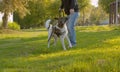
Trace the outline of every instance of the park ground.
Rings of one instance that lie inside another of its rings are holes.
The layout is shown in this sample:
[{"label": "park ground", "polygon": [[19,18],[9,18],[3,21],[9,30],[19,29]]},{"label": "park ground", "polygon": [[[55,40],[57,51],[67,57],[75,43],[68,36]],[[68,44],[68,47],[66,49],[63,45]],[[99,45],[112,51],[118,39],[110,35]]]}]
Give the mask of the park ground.
[{"label": "park ground", "polygon": [[[72,48],[68,48],[66,49],[68,50],[64,51],[59,40],[56,47],[52,45],[51,44],[50,48],[47,48],[47,33],[46,29],[43,28],[39,29],[32,29],[17,31],[4,30],[0,31],[0,72],[120,72],[120,27],[111,26],[113,27],[105,26],[90,26],[86,27],[76,27],[77,37],[77,46]],[[66,40],[66,42],[65,41],[67,47],[68,44]],[[53,44],[53,39],[52,42]]]}]

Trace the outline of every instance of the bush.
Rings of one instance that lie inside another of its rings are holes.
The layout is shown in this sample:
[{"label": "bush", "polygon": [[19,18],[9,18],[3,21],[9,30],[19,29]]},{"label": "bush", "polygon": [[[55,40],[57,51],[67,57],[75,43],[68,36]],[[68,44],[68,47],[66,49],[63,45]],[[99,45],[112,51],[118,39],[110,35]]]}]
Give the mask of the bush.
[{"label": "bush", "polygon": [[15,22],[11,22],[13,23],[8,23],[8,28],[11,29],[16,30],[20,30],[20,25],[19,25]]}]

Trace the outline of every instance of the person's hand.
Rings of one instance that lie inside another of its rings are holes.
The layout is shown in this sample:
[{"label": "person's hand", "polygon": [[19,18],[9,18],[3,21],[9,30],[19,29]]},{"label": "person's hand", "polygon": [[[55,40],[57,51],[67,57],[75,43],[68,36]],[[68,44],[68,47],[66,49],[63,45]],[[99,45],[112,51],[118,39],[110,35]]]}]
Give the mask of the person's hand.
[{"label": "person's hand", "polygon": [[70,9],[70,14],[73,14],[74,13],[74,9]]}]

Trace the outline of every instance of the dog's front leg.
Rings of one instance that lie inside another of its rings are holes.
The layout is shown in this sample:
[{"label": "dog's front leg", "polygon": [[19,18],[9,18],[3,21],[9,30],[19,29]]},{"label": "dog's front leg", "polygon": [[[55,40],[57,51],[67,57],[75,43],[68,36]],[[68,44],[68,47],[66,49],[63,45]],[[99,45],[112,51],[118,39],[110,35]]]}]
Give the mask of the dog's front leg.
[{"label": "dog's front leg", "polygon": [[49,30],[48,35],[48,49],[50,46],[50,40],[52,36],[52,30]]},{"label": "dog's front leg", "polygon": [[69,44],[69,47],[72,48],[72,45],[68,36],[67,34],[66,38]]},{"label": "dog's front leg", "polygon": [[64,42],[64,38],[66,37],[60,36],[60,38],[62,45],[63,49],[66,50],[65,43]]},{"label": "dog's front leg", "polygon": [[50,37],[48,35],[48,49],[50,46]]},{"label": "dog's front leg", "polygon": [[48,49],[50,46],[50,41],[52,36],[51,34],[48,38]]}]

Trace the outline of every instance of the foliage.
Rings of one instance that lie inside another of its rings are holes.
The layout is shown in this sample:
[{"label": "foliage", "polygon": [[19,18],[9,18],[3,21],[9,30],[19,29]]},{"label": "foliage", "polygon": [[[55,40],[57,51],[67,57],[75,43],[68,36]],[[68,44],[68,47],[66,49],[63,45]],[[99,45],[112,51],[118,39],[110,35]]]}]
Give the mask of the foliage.
[{"label": "foliage", "polygon": [[[29,1],[28,4],[28,9],[29,9],[31,14],[26,16],[25,18],[21,19],[19,18],[17,13],[15,13],[14,20],[20,24],[21,28],[25,28],[38,27],[43,26],[45,21],[47,21],[45,20],[51,18],[52,19],[56,17],[58,17],[59,13],[58,11],[61,3],[60,0],[42,0],[44,1],[36,0],[31,0],[33,1]],[[89,0],[78,0],[79,4],[78,2],[80,9],[81,12],[85,7],[89,5],[90,1],[89,3]]]},{"label": "foliage", "polygon": [[99,0],[99,4],[103,9],[103,11],[104,9],[106,13],[109,13],[110,7],[110,5],[111,3],[117,1],[115,0]]},{"label": "foliage", "polygon": [[119,29],[113,28],[115,27],[103,26],[98,26],[94,27],[78,27],[76,28],[77,32],[77,46],[70,49],[68,47],[67,51],[63,51],[60,41],[58,41],[57,45],[55,48],[52,44],[50,48],[47,48],[47,31],[44,30],[46,29],[27,30],[21,31],[23,32],[19,32],[12,34],[0,34],[0,71],[3,72],[120,72],[120,27],[118,27]]},{"label": "foliage", "polygon": [[80,16],[78,21],[78,25],[83,25],[81,26],[85,25],[89,25],[91,23],[89,21],[90,15],[92,11],[93,6],[91,5],[86,6],[82,11],[81,9]]},{"label": "foliage", "polygon": [[13,23],[8,23],[8,28],[11,29],[16,30],[20,30],[20,25],[19,25],[15,22],[11,22]]},{"label": "foliage", "polygon": [[80,11],[82,11],[88,7],[89,7],[90,3],[90,0],[77,0],[78,2],[78,6],[79,4]]},{"label": "foliage", "polygon": [[95,7],[91,5],[89,5],[89,6],[84,9],[86,10],[81,11],[79,20],[78,21],[78,25],[82,25],[83,27],[83,25],[88,26],[86,25],[91,25],[96,24],[94,25],[99,25],[100,23],[101,22],[108,19],[109,18],[107,13],[103,10],[101,6]]},{"label": "foliage", "polygon": [[91,25],[92,24],[94,24],[99,25],[102,20],[105,20],[109,18],[108,15],[107,13],[106,15],[106,13],[100,6],[96,8],[95,7],[93,8],[92,9],[90,16]]},{"label": "foliage", "polygon": [[15,12],[15,11],[18,12],[19,15],[22,19],[25,15],[26,17],[26,14],[30,13],[29,12],[27,8],[26,9],[27,3],[28,0],[2,0],[0,3],[1,5],[0,6],[0,10],[3,14],[4,12],[4,15],[2,19],[3,19],[3,28],[7,28],[8,20],[8,18],[9,14]]},{"label": "foliage", "polygon": [[[58,9],[57,7],[60,5],[57,4],[55,4],[60,2],[52,0],[51,1],[49,0],[50,1],[46,0],[43,1],[37,0],[33,1],[29,1],[28,4],[29,5],[28,8],[29,9],[31,14],[26,16],[25,18],[21,19],[19,18],[17,13],[16,12],[14,18],[16,19],[13,19],[21,25],[21,28],[28,28],[35,27],[39,27],[44,24],[44,23],[46,19],[55,17],[58,12],[57,13]],[[55,6],[52,6],[53,5]]]},{"label": "foliage", "polygon": [[19,15],[22,19],[25,15],[26,17],[27,12],[28,13],[30,12],[26,9],[27,3],[28,0],[5,0],[1,1],[0,11],[3,13],[7,12],[9,15],[9,13],[13,13],[14,11],[18,12]]},{"label": "foliage", "polygon": [[80,17],[78,21],[79,21],[79,25],[85,25],[85,22],[89,17],[91,9],[90,0],[78,0],[79,3],[78,3],[80,10]]}]

